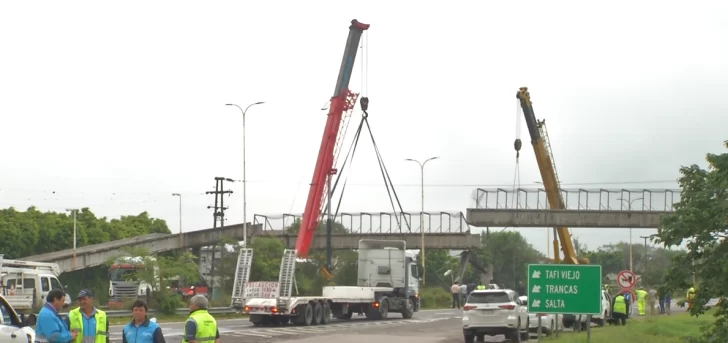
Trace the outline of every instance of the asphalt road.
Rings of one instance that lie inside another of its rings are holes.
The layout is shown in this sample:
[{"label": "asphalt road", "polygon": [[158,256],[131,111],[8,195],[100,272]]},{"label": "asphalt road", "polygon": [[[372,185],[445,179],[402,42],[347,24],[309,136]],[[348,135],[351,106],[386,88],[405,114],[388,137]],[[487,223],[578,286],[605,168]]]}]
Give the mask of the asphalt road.
[{"label": "asphalt road", "polygon": [[[297,339],[312,335],[317,337],[344,334],[348,337],[367,335],[371,333],[392,335],[398,332],[406,335],[419,332],[426,336],[430,333],[439,331],[443,328],[453,328],[460,332],[459,324],[462,314],[461,310],[449,310],[424,310],[416,313],[412,319],[402,319],[400,314],[391,313],[387,320],[375,321],[366,320],[364,316],[353,318],[347,321],[333,319],[329,324],[317,326],[295,326],[289,325],[281,327],[254,327],[247,318],[222,320],[218,321],[218,327],[221,334],[222,343],[262,341],[269,342],[273,340]],[[183,332],[183,323],[160,323],[165,337],[169,342],[173,342],[180,338]],[[121,343],[121,333],[123,326],[111,326],[110,331],[110,338],[112,342]],[[375,338],[371,338],[367,343],[371,342]],[[423,342],[419,338],[416,342]],[[443,339],[448,336],[439,336]]]}]

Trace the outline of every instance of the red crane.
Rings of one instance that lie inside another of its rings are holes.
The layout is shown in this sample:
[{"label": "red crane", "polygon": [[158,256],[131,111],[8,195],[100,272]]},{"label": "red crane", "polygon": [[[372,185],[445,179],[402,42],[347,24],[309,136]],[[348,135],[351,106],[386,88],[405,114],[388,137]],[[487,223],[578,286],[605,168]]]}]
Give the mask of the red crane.
[{"label": "red crane", "polygon": [[354,19],[351,23],[349,32],[334,94],[330,101],[328,116],[309,191],[306,205],[301,222],[296,244],[296,253],[298,257],[307,257],[316,229],[325,198],[323,197],[326,186],[327,177],[331,177],[337,172],[333,168],[335,147],[343,114],[354,107],[358,94],[351,93],[348,88],[360,40],[363,33],[371,25],[361,23]]}]

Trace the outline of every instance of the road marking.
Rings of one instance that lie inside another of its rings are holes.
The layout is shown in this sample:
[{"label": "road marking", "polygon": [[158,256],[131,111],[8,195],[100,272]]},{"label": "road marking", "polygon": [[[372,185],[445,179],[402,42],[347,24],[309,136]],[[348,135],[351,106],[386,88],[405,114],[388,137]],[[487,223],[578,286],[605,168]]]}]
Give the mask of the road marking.
[{"label": "road marking", "polygon": [[[280,336],[332,333],[354,329],[375,326],[395,326],[428,323],[456,318],[457,317],[444,317],[413,319],[400,319],[377,321],[359,321],[344,323],[331,323],[328,325],[306,326],[259,327],[247,326],[220,326],[219,330],[222,336],[241,337],[249,337],[270,338]],[[166,337],[175,337],[182,336],[183,332],[179,330],[170,329],[167,331],[162,328]],[[121,332],[114,332],[110,334],[110,342],[119,343],[122,341]]]}]

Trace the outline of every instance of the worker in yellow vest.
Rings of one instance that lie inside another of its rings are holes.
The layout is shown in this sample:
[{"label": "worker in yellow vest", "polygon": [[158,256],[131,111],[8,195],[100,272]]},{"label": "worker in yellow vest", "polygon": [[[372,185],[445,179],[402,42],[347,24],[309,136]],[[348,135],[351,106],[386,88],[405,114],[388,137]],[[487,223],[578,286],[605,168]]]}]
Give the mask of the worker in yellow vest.
[{"label": "worker in yellow vest", "polygon": [[220,336],[216,321],[213,316],[208,313],[208,299],[202,295],[195,295],[190,298],[188,307],[190,311],[190,315],[185,324],[184,336],[182,342],[183,343],[208,343],[214,340],[214,343],[220,343]]},{"label": "worker in yellow vest", "polygon": [[645,303],[646,297],[648,293],[649,292],[645,291],[643,287],[641,287],[635,292],[637,297],[638,312],[639,316],[644,316],[645,314]]},{"label": "worker in yellow vest", "polygon": [[93,294],[91,290],[85,289],[78,294],[77,299],[79,303],[79,307],[69,311],[67,319],[68,325],[71,332],[76,332],[77,336],[70,343],[109,343],[109,334],[108,336],[109,324],[105,312],[94,307],[93,302]]},{"label": "worker in yellow vest", "polygon": [[696,292],[694,288],[695,287],[690,287],[687,292],[686,297],[686,301],[688,305],[688,311],[690,310],[693,304],[695,298],[695,294]]},{"label": "worker in yellow vest", "polygon": [[624,296],[620,293],[614,300],[612,315],[615,325],[626,325],[627,313],[627,305]]},{"label": "worker in yellow vest", "polygon": [[484,285],[482,281],[481,281],[476,288],[476,290],[486,290],[486,286]]}]

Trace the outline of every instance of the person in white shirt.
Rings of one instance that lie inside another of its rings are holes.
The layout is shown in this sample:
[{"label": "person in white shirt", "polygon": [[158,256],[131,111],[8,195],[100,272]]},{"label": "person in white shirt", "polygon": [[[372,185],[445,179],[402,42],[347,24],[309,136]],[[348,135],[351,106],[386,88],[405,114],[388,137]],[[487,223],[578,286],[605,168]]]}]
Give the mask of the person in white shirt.
[{"label": "person in white shirt", "polygon": [[456,308],[460,309],[460,294],[461,290],[460,289],[459,282],[455,281],[451,287],[452,301],[452,308]]}]

